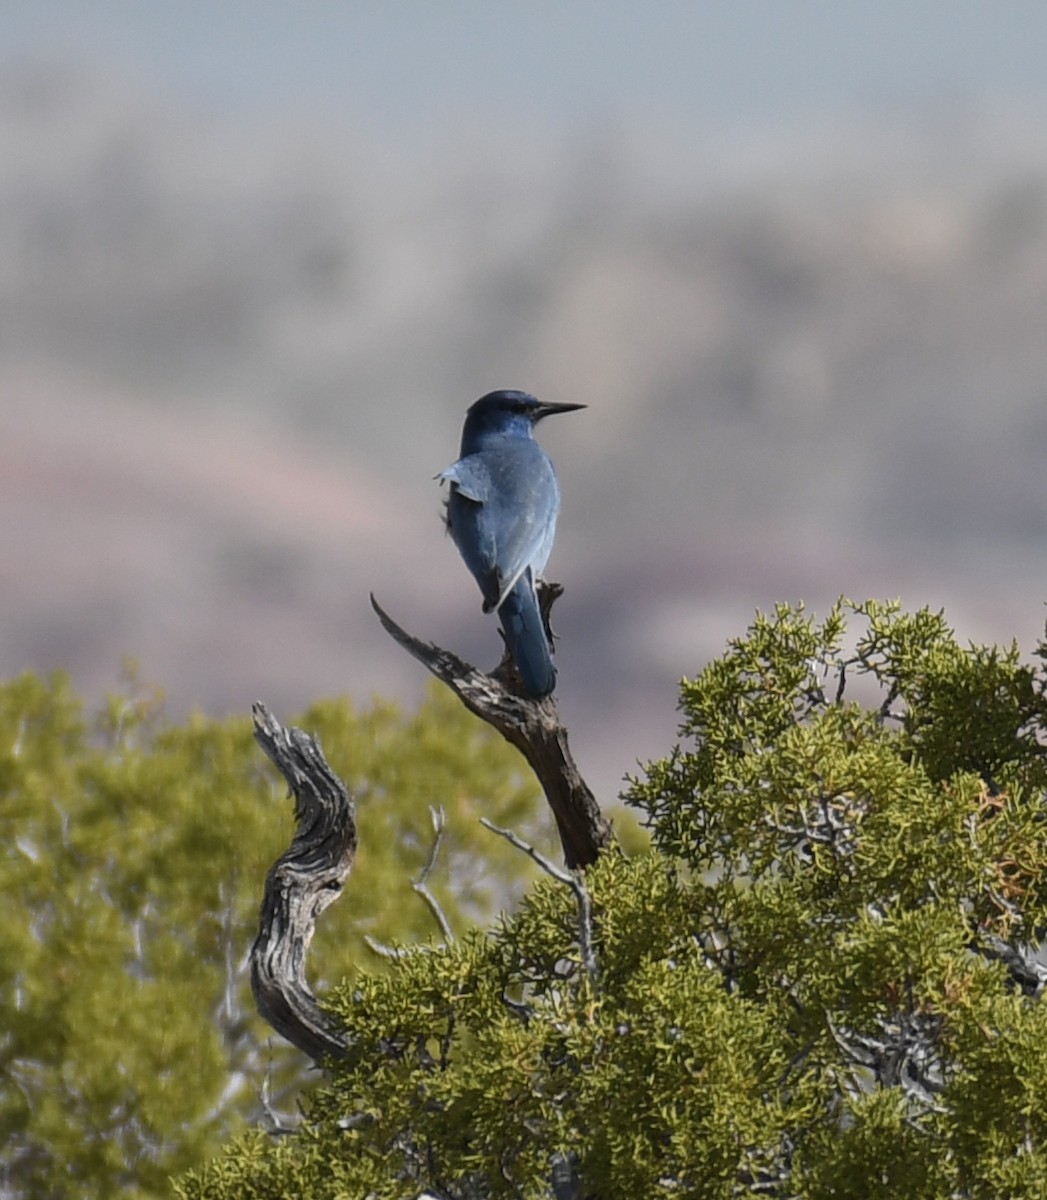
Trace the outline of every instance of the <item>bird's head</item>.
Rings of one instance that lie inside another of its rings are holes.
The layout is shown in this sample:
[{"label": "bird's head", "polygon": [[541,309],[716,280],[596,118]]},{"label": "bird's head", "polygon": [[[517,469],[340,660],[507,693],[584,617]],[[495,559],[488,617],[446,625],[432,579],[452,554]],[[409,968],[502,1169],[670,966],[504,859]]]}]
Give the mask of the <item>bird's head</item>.
[{"label": "bird's head", "polygon": [[487,394],[475,402],[468,410],[462,439],[470,441],[487,433],[512,433],[529,437],[535,424],[546,416],[583,409],[586,405],[569,403],[552,403],[542,402],[528,393],[516,390],[499,390]]}]

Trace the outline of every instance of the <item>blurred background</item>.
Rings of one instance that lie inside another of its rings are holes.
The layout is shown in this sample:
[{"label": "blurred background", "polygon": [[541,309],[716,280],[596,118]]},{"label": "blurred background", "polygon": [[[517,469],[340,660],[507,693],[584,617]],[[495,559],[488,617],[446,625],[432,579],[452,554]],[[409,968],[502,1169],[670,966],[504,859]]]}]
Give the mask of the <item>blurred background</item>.
[{"label": "blurred background", "polygon": [[945,608],[963,637],[1034,644],[1044,628],[1047,491],[1047,7],[1039,0],[793,0],[624,3],[613,0],[377,0],[329,4],[311,0],[36,0],[0,8],[0,673],[64,668],[92,698],[117,685],[124,656],[167,692],[171,714],[244,712],[260,698],[286,718],[320,696],[419,698],[422,671],[383,635],[367,604],[370,590],[410,630],[490,667],[500,653],[496,628],[440,523],[436,473],[455,458],[464,409],[483,392],[507,385],[590,408],[541,427],[565,494],[550,575],[567,585],[557,612],[561,704],[582,769],[607,797],[639,759],[667,752],[675,734],[676,685],[743,631],[756,608],[801,599],[822,614],[840,593]]}]

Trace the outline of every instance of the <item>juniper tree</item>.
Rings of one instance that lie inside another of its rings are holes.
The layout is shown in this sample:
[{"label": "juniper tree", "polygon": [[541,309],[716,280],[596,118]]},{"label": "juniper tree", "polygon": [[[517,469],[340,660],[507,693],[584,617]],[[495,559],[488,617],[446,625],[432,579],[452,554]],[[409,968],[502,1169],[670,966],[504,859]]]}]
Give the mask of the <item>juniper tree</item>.
[{"label": "juniper tree", "polygon": [[[169,1176],[205,1159],[248,1120],[271,1126],[311,1087],[311,1063],[271,1034],[254,1012],[244,961],[257,923],[258,886],[284,835],[275,814],[285,788],[259,755],[247,719],[170,721],[157,698],[136,686],[92,715],[65,679],[24,676],[0,687],[0,1013],[0,1196],[12,1198],[170,1195]],[[384,969],[368,945],[427,935],[433,922],[428,904],[410,888],[431,847],[430,804],[445,807],[444,872],[430,886],[458,927],[486,918],[518,888],[530,865],[513,850],[489,838],[476,819],[493,810],[503,822],[534,828],[536,790],[509,749],[447,696],[434,694],[409,716],[385,702],[357,712],[341,700],[315,705],[300,720],[319,734],[330,760],[353,786],[366,850],[356,867],[355,891],[320,930],[316,950],[321,979],[351,977],[363,962]]]},{"label": "juniper tree", "polygon": [[630,782],[624,798],[650,828],[651,852],[630,857],[609,843],[585,869],[566,870],[538,853],[546,872],[494,927],[404,947],[384,974],[356,972],[324,1000],[342,1033],[297,1133],[277,1139],[257,1128],[177,1186],[185,1200],[461,1197],[832,1197],[991,1198],[1047,1195],[1047,1022],[1039,948],[1047,918],[1046,648],[1027,664],[1016,649],[960,645],[940,613],[903,614],[896,605],[840,603],[821,623],[788,606],[761,617],[698,676],[681,683],[679,744]]}]

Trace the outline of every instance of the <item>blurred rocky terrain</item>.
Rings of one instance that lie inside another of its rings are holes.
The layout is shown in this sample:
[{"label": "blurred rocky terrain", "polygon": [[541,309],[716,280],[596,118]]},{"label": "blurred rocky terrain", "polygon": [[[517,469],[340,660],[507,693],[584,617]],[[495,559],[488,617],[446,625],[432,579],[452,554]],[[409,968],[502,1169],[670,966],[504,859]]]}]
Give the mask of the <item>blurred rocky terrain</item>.
[{"label": "blurred rocky terrain", "polygon": [[359,129],[312,123],[252,124],[169,104],[146,86],[45,63],[0,74],[0,671],[64,668],[93,696],[115,685],[124,655],[167,692],[173,713],[243,711],[258,697],[286,715],[325,694],[418,696],[418,669],[381,634],[366,600],[371,590],[409,627],[489,666],[499,639],[440,524],[435,474],[455,457],[462,413],[481,392],[508,385],[591,407],[541,430],[560,472],[565,501],[551,573],[568,587],[559,609],[561,698],[583,769],[610,792],[637,758],[666,751],[675,732],[675,680],[696,671],[763,606],[801,598],[820,612],[841,592],[945,607],[964,637],[1034,642],[1043,629],[1047,503],[1047,116],[1015,111],[906,112],[873,127],[839,124],[746,144],[668,142],[646,129],[566,129],[556,143],[468,133],[408,158]]}]

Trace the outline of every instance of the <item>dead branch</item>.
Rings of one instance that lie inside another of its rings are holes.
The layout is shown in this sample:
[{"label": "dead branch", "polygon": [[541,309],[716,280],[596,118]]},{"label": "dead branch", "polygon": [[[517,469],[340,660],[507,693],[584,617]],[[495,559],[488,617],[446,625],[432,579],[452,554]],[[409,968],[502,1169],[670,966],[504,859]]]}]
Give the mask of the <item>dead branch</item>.
[{"label": "dead branch", "polygon": [[[339,894],[352,869],[357,846],[354,806],[343,784],[332,772],[317,741],[298,729],[286,729],[260,703],[254,706],[255,737],[286,780],[295,799],[296,832],[289,848],[271,868],[266,881],[258,934],[250,954],[252,989],[259,1012],[277,1032],[316,1061],[343,1056],[349,1046],[347,1032],[318,1003],[305,975],[306,958],[318,918]],[[372,597],[372,605],[389,634],[456,693],[469,710],[482,718],[522,752],[539,779],[555,818],[569,872],[586,868],[613,842],[612,829],[574,763],[553,696],[535,700],[523,694],[510,662],[488,676],[445,650],[410,636],[387,615]],[[423,899],[433,904],[426,882],[443,830],[434,813],[435,839],[432,856],[416,887]],[[554,585],[541,596],[545,618],[559,590]],[[445,937],[451,932],[441,921]]]},{"label": "dead branch", "polygon": [[[387,615],[372,594],[371,603],[385,630],[409,653],[452,690],[469,710],[492,726],[524,755],[540,782],[555,819],[568,868],[584,868],[594,863],[599,853],[613,843],[611,823],[602,814],[596,800],[578,770],[569,749],[567,731],[560,720],[554,694],[537,700],[523,694],[510,662],[504,661],[492,675],[485,674],[445,649],[411,636]],[[550,606],[560,591],[558,585],[546,585],[542,596],[543,610],[547,620]]]},{"label": "dead branch", "polygon": [[305,961],[318,917],[339,895],[353,865],[357,844],[354,807],[345,787],[329,768],[318,742],[300,730],[284,728],[261,703],[253,706],[256,740],[287,781],[295,800],[296,831],[289,849],[273,864],[266,879],[259,931],[250,954],[252,989],[260,1015],[278,1032],[315,1061],[342,1056],[348,1045],[346,1035],[335,1019],[320,1007],[305,977]]},{"label": "dead branch", "polygon": [[578,906],[579,922],[579,942],[582,964],[591,983],[598,982],[599,968],[594,947],[592,905],[591,898],[585,885],[582,870],[567,871],[559,868],[527,842],[512,831],[498,826],[486,818],[480,818],[481,824],[490,831],[504,838],[534,861],[546,874],[569,887],[574,894]]}]

